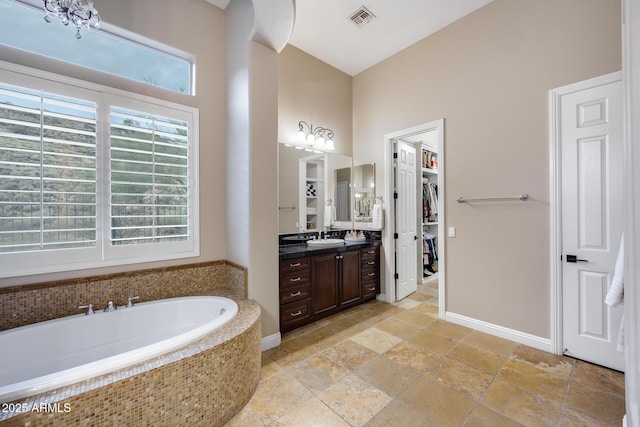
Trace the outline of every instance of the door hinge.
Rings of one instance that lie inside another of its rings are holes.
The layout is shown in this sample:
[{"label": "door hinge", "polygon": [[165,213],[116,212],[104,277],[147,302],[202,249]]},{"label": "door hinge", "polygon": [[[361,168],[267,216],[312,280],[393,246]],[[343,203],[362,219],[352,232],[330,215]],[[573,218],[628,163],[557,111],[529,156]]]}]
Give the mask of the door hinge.
[{"label": "door hinge", "polygon": [[396,159],[398,158],[398,153],[396,152],[393,153],[393,158]]},{"label": "door hinge", "polygon": [[394,191],[394,199],[398,199],[398,193]]},{"label": "door hinge", "polygon": [[394,276],[395,279],[399,279],[399,274],[397,273],[395,273]]},{"label": "door hinge", "polygon": [[398,233],[394,233],[394,239],[398,239],[399,237]]}]

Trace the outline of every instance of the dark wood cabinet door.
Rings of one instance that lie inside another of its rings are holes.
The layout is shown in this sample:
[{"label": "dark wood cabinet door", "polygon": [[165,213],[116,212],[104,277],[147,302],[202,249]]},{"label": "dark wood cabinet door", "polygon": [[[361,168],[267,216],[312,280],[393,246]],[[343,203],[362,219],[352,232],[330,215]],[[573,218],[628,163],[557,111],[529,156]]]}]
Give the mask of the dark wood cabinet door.
[{"label": "dark wood cabinet door", "polygon": [[337,284],[338,276],[338,263],[337,254],[332,253],[325,255],[318,255],[311,257],[311,293],[312,315],[319,314],[337,307],[338,303],[338,288]]},{"label": "dark wood cabinet door", "polygon": [[340,265],[341,286],[340,303],[345,304],[359,300],[361,296],[360,275],[360,251],[354,251],[341,254]]}]

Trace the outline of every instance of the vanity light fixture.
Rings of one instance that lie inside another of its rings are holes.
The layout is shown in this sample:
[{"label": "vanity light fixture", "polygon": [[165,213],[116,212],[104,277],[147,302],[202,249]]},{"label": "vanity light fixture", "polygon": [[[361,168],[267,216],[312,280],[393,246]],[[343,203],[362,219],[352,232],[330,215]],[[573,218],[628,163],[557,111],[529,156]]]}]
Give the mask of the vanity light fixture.
[{"label": "vanity light fixture", "polygon": [[77,30],[76,36],[77,40],[81,38],[80,29],[84,28],[88,29],[92,27],[97,29],[101,20],[97,10],[93,6],[93,0],[43,0],[45,13],[45,21],[51,23],[51,16],[59,18],[66,27],[70,22],[74,24]]},{"label": "vanity light fixture", "polygon": [[[314,151],[318,152],[323,151],[333,151],[335,150],[333,138],[334,134],[332,130],[324,127],[318,127],[314,128],[313,125],[301,120],[298,125],[299,129],[297,133],[297,140],[304,145],[299,148],[304,148],[309,151]],[[300,146],[296,146],[297,149]]]}]

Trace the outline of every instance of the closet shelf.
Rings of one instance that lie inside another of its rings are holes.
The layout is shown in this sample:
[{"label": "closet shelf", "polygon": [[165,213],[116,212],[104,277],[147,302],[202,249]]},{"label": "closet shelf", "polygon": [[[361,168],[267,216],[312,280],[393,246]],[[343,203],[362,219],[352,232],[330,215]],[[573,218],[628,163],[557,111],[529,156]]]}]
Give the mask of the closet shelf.
[{"label": "closet shelf", "polygon": [[423,175],[424,173],[437,175],[439,170],[430,168],[424,168],[423,166],[422,171]]},{"label": "closet shelf", "polygon": [[432,226],[437,225],[440,223],[436,221],[437,222],[429,222],[423,223],[423,226]]}]

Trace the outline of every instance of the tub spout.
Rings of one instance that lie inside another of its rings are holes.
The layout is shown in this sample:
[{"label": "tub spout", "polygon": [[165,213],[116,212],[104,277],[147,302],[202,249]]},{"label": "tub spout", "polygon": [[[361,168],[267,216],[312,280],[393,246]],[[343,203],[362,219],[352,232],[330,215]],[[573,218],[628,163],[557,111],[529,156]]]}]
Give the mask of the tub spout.
[{"label": "tub spout", "polygon": [[103,311],[106,312],[111,312],[116,310],[117,308],[115,304],[114,304],[112,300],[109,300]]},{"label": "tub spout", "polygon": [[128,297],[127,303],[126,307],[129,308],[133,307],[133,301],[139,299],[140,297],[138,296],[134,296],[136,297]]},{"label": "tub spout", "polygon": [[93,308],[93,304],[89,304],[87,305],[80,305],[76,308],[81,309],[87,309],[85,315],[91,315],[95,314],[95,312]]}]

